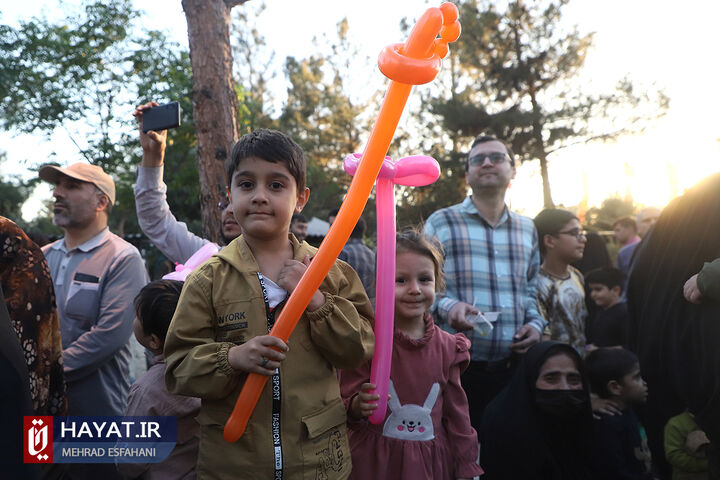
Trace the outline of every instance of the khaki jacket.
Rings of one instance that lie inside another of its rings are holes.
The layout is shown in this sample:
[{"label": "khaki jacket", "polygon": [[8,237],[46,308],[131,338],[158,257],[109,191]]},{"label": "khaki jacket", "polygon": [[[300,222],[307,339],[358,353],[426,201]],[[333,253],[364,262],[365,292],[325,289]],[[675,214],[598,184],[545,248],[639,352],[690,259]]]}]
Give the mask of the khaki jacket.
[{"label": "khaki jacket", "polygon": [[[223,439],[223,429],[243,385],[244,376],[228,364],[228,348],[267,333],[267,319],[262,291],[257,275],[258,265],[242,235],[190,274],[186,282],[167,335],[164,351],[167,363],[166,382],[171,393],[200,397],[203,405],[197,419],[202,428],[197,473],[199,478],[227,478],[270,479],[274,477],[274,456],[272,418],[272,378],[268,381],[243,435],[234,445]],[[346,479],[352,468],[345,424],[346,418],[335,368],[356,368],[372,356],[374,339],[371,323],[372,308],[357,274],[344,262],[337,260],[320,286],[327,302],[316,311],[303,314],[289,339],[290,350],[280,368],[281,402],[280,428],[282,449],[283,479]],[[295,259],[301,261],[307,255],[313,256],[317,250],[305,243],[299,244],[291,234]],[[282,309],[282,303],[274,311],[276,319]]]}]

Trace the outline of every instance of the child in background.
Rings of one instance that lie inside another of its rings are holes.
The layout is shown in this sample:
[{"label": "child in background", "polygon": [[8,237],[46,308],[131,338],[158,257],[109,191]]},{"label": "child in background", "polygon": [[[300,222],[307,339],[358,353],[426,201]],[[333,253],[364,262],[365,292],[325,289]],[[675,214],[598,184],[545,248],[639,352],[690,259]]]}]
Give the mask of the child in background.
[{"label": "child in background", "polygon": [[592,391],[602,399],[612,400],[620,409],[621,415],[601,415],[593,420],[593,475],[597,480],[620,479],[651,480],[651,458],[644,432],[632,408],[633,405],[645,403],[647,396],[647,386],[641,376],[638,358],[631,352],[622,348],[599,348],[589,354],[585,360],[585,368]]},{"label": "child in background", "polygon": [[436,291],[444,287],[441,249],[417,231],[407,231],[397,235],[395,287],[394,336],[388,407],[383,425],[371,425],[367,419],[377,407],[378,395],[369,393],[376,387],[369,382],[371,362],[355,370],[341,370],[340,377],[343,398],[347,406],[349,435],[354,468],[350,478],[379,480],[416,479],[453,480],[481,475],[482,470],[477,463],[478,451],[477,435],[470,423],[467,399],[460,383],[460,375],[470,361],[468,339],[461,334],[451,335],[435,325],[429,313]]},{"label": "child in background", "polygon": [[[203,398],[199,419],[201,432],[197,471],[200,478],[302,479],[307,478],[346,479],[352,468],[346,430],[345,408],[341,398],[336,368],[355,368],[373,356],[372,308],[357,274],[344,262],[336,261],[305,309],[287,343],[268,334],[317,250],[305,242],[301,243],[288,231],[293,213],[300,213],[310,195],[305,185],[306,165],[302,150],[294,141],[280,132],[260,129],[242,137],[232,150],[225,166],[234,216],[244,233],[188,275],[165,345],[167,364],[166,381],[171,392]],[[249,372],[272,377],[266,384],[242,437],[235,444],[226,442],[222,432]]]},{"label": "child in background", "polygon": [[591,299],[598,308],[593,316],[588,319],[586,330],[587,350],[593,350],[598,347],[627,346],[628,342],[629,318],[626,304],[622,299],[622,288],[625,281],[624,276],[620,270],[611,267],[607,267],[594,270],[588,273],[585,278]]},{"label": "child in background", "polygon": [[540,212],[534,220],[538,233],[539,246],[542,257],[542,263],[538,274],[537,293],[538,310],[548,323],[543,336],[543,340],[553,340],[570,344],[583,356],[585,352],[585,323],[588,315],[585,300],[584,281],[581,273],[569,264],[582,258],[586,241],[585,233],[581,228],[578,218],[569,211],[558,209],[547,209]]},{"label": "child in background", "polygon": [[689,410],[669,420],[665,427],[664,434],[664,444],[666,459],[672,466],[673,471],[672,480],[706,480],[708,476],[708,459],[704,451],[710,443],[706,434],[698,426]]},{"label": "child in background", "polygon": [[197,461],[200,427],[194,418],[200,410],[200,399],[169,394],[164,382],[165,366],[163,351],[167,331],[174,313],[184,282],[172,280],[159,280],[150,283],[141,289],[135,299],[135,307],[134,334],[139,343],[154,355],[151,360],[152,367],[131,386],[125,416],[177,416],[177,443],[168,457],[163,462],[142,464],[116,463],[118,470],[125,476],[131,478],[170,478],[188,480],[196,478],[195,467]]}]

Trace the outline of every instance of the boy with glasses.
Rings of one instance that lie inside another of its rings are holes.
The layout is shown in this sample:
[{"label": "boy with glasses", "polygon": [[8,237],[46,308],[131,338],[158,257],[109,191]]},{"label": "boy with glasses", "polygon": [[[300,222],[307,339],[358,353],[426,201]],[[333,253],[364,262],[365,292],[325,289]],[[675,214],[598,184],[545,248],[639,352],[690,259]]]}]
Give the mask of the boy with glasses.
[{"label": "boy with glasses", "polygon": [[540,249],[543,258],[538,277],[537,294],[538,309],[548,323],[543,338],[571,344],[582,356],[585,351],[585,323],[588,315],[585,300],[584,282],[582,274],[569,264],[582,258],[586,241],[585,232],[581,228],[578,218],[569,211],[558,209],[545,209],[533,219],[537,229]]}]

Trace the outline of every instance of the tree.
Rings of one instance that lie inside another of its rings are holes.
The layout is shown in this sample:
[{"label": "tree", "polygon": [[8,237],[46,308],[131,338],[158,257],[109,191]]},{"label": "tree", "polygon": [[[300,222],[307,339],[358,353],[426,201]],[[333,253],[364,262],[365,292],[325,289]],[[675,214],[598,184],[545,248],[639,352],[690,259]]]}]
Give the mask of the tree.
[{"label": "tree", "polygon": [[274,65],[275,52],[269,49],[265,40],[255,26],[258,18],[266,8],[264,2],[254,2],[242,8],[235,9],[233,22],[231,26],[231,40],[234,64],[234,79],[237,86],[239,102],[238,120],[239,126],[239,134],[243,135],[259,128],[277,128],[277,122],[272,117],[272,105],[274,97],[268,86],[268,82],[276,76]]},{"label": "tree", "polygon": [[618,197],[609,197],[604,200],[600,207],[592,207],[587,211],[585,219],[585,224],[593,228],[600,230],[610,230],[615,221],[622,217],[630,216],[634,216],[636,212],[636,207],[632,199],[622,199]]},{"label": "tree", "polygon": [[197,158],[199,170],[203,225],[206,236],[216,242],[221,240],[221,227],[220,214],[216,206],[227,185],[224,164],[232,144],[236,141],[238,133],[238,100],[232,76],[232,60],[229,33],[231,8],[247,0],[181,0],[186,15],[194,84],[192,93],[193,109],[197,140]]},{"label": "tree", "polygon": [[333,43],[325,39],[322,43],[330,46],[330,51],[324,54],[318,53],[301,60],[291,57],[286,58],[285,73],[290,83],[287,101],[278,120],[279,128],[297,141],[304,151],[308,162],[307,183],[313,192],[305,212],[309,215],[325,216],[329,210],[339,207],[343,197],[352,179],[344,170],[342,164],[345,156],[359,150],[362,128],[360,117],[367,105],[352,100],[346,90],[348,68],[346,63],[353,55],[353,51],[347,40],[348,21],[344,19],[337,24],[337,41]]},{"label": "tree", "polygon": [[[60,128],[64,129],[77,147],[79,154],[89,162],[100,166],[116,178],[116,201],[110,225],[120,233],[139,230],[136,223],[132,185],[140,151],[134,121],[127,113],[129,106],[144,100],[162,100],[177,99],[189,111],[190,67],[188,54],[158,31],[138,31],[134,24],[141,13],[133,9],[130,0],[120,0],[107,5],[103,2],[86,2],[78,14],[71,14],[52,23],[43,18],[20,22],[18,29],[0,24],[0,126],[26,133],[50,133]],[[194,142],[187,129],[193,124],[191,118],[189,123],[169,134],[169,142],[177,143],[168,154],[185,159]],[[195,202],[190,211],[197,212],[197,197],[179,186],[171,190],[170,197],[176,196],[187,204]],[[184,162],[181,167],[185,178],[196,173],[196,166]],[[179,161],[172,166],[178,169]]]},{"label": "tree", "polygon": [[[0,175],[0,215],[10,219],[17,223],[21,222],[21,211],[22,205],[27,197],[27,189],[17,178],[10,178]],[[5,151],[0,151],[0,165],[7,160],[7,155]]]},{"label": "tree", "polygon": [[[459,155],[459,142],[466,144],[480,133],[493,134],[508,141],[521,161],[539,160],[543,184],[544,207],[553,207],[547,164],[549,155],[569,145],[599,140],[613,140],[622,135],[640,132],[651,118],[664,114],[669,100],[661,91],[651,90],[640,92],[627,78],[619,81],[614,92],[599,94],[586,93],[577,76],[583,66],[587,52],[592,43],[592,34],[581,35],[575,27],[567,29],[562,21],[562,10],[569,0],[545,0],[538,2],[513,1],[502,11],[490,0],[465,0],[459,4],[463,32],[453,51],[458,58],[451,57],[449,72],[442,74],[447,88],[426,101],[426,105],[443,134],[438,143],[443,148],[449,148],[451,161]],[[462,174],[463,162],[451,166],[445,163],[457,180]]]}]

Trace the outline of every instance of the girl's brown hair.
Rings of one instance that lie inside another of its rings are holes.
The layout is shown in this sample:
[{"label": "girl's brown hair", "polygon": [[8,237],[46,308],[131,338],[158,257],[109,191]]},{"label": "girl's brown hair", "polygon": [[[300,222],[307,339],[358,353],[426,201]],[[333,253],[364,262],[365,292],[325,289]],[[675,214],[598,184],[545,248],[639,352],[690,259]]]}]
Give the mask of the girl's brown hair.
[{"label": "girl's brown hair", "polygon": [[436,291],[441,292],[445,290],[445,284],[443,268],[444,261],[442,245],[434,238],[427,237],[419,228],[405,230],[397,233],[396,240],[396,254],[410,252],[425,256],[433,261],[435,272],[435,287]]}]

